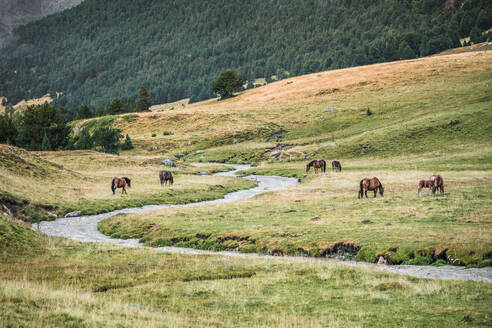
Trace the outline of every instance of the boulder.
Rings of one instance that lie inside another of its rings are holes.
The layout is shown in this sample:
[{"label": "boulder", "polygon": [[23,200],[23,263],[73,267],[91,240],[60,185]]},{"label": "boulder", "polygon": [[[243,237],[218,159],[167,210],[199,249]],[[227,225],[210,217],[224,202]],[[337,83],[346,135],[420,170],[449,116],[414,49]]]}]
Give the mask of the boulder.
[{"label": "boulder", "polygon": [[338,110],[335,108],[332,108],[328,107],[324,109],[324,112],[330,112]]},{"label": "boulder", "polygon": [[175,167],[176,165],[174,161],[167,159],[165,161],[164,159],[161,163],[161,165],[172,167]]},{"label": "boulder", "polygon": [[203,154],[204,152],[204,150],[198,150],[194,153],[199,154]]},{"label": "boulder", "polygon": [[65,217],[78,217],[83,215],[83,212],[81,211],[72,211],[74,212],[70,212],[65,215]]},{"label": "boulder", "polygon": [[178,157],[171,155],[173,156],[169,156],[169,159],[174,161],[178,160]]},{"label": "boulder", "polygon": [[203,176],[204,175],[208,175],[207,172],[203,171],[200,171],[199,174]]},{"label": "boulder", "polygon": [[380,256],[378,261],[377,264],[380,265],[384,265],[388,264],[387,260],[382,256]]}]

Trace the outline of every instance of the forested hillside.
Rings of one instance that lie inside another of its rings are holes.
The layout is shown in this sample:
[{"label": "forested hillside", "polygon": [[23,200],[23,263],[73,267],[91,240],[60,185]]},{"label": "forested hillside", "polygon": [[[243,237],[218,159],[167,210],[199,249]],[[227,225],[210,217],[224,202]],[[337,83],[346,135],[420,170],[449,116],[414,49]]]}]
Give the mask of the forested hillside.
[{"label": "forested hillside", "polygon": [[492,6],[489,0],[370,0],[252,1],[227,0],[213,1],[189,0],[162,1],[158,0],[110,1],[86,0],[79,6],[15,29],[17,43],[0,54],[0,95],[6,96],[11,104],[23,98],[39,97],[47,93],[63,92],[57,105],[68,106],[86,104],[94,106],[107,103],[114,98],[135,98],[139,87],[146,86],[156,104],[192,96],[194,101],[211,97],[210,82],[223,69],[230,68],[239,71],[245,79],[276,76],[282,77],[351,66],[423,56],[461,45],[459,39],[474,33],[478,36],[492,25]]}]

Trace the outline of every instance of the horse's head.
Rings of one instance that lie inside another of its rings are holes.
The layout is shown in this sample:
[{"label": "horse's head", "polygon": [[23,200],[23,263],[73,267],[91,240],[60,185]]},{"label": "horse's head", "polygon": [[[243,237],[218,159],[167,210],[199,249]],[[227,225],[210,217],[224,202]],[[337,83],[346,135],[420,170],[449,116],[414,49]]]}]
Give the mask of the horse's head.
[{"label": "horse's head", "polygon": [[308,172],[311,166],[313,166],[315,161],[312,161],[306,165],[306,172]]},{"label": "horse's head", "polygon": [[129,178],[125,177],[122,178],[125,179],[126,183],[127,184],[130,189],[131,187],[131,180]]}]

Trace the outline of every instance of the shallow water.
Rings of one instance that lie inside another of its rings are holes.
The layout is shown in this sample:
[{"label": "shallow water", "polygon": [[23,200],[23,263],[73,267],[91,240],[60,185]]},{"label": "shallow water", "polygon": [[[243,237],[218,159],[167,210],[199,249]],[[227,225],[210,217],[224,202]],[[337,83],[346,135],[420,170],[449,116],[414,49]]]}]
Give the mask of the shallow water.
[{"label": "shallow water", "polygon": [[[133,248],[150,248],[140,244],[137,239],[129,239],[125,240],[111,238],[98,231],[97,226],[100,221],[121,213],[126,214],[142,213],[164,208],[201,206],[211,204],[234,202],[248,199],[265,192],[283,189],[298,184],[298,179],[275,176],[264,176],[250,175],[241,178],[257,181],[259,186],[250,189],[227,193],[224,198],[210,201],[206,201],[181,205],[170,205],[166,204],[156,205],[149,205],[141,207],[123,209],[96,215],[66,218],[60,218],[53,221],[44,221],[32,227],[50,236],[64,237],[84,242],[107,242]],[[447,265],[442,267],[397,265],[398,266],[378,265],[364,262],[346,261],[322,258],[304,257],[275,256],[227,251],[217,252],[175,247],[161,247],[150,249],[172,253],[202,255],[216,255],[232,257],[275,259],[288,261],[309,262],[334,262],[352,266],[374,268],[398,274],[403,274],[422,278],[439,279],[486,281],[492,283],[492,268],[469,269]],[[231,165],[235,170],[214,174],[220,176],[234,176],[239,171],[249,169],[251,165]]]}]

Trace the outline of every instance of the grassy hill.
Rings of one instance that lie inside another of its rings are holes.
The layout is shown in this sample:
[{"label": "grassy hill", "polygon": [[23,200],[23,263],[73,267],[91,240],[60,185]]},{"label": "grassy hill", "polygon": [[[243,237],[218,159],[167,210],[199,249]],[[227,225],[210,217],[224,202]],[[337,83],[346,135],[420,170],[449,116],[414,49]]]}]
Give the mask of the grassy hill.
[{"label": "grassy hill", "polygon": [[[239,205],[220,205],[205,210],[185,209],[113,218],[100,224],[100,229],[110,235],[116,232],[135,237],[152,246],[173,245],[189,247],[298,255],[331,256],[349,247],[348,255],[373,263],[382,255],[394,263],[436,262],[440,259],[454,263],[488,265],[492,248],[491,235],[489,179],[492,166],[492,151],[490,144],[492,125],[490,88],[492,51],[433,57],[312,74],[270,84],[261,88],[245,91],[234,98],[222,101],[213,100],[161,113],[142,114],[132,121],[116,119],[113,123],[131,135],[137,148],[136,153],[148,153],[152,145],[157,146],[157,153],[183,155],[185,161],[253,162],[261,165],[251,171],[261,174],[294,176],[302,179],[302,185],[281,192],[263,195]],[[385,197],[362,205],[356,198],[360,179],[378,176],[386,187]],[[416,192],[418,181],[438,172],[445,177],[446,193],[444,197],[418,199]],[[305,172],[305,163],[314,158],[339,159],[344,169],[342,174],[331,173],[316,176]],[[147,224],[158,228],[148,234]],[[175,133],[163,136],[163,130]],[[313,216],[322,218],[312,222]],[[197,221],[191,227],[189,220]]]},{"label": "grassy hill", "polygon": [[[94,214],[121,208],[163,203],[184,203],[219,198],[228,192],[253,186],[255,182],[223,177],[199,176],[198,173],[202,171],[209,173],[229,169],[221,165],[186,165],[182,170],[172,169],[175,179],[179,184],[171,189],[161,187],[158,176],[162,157],[156,156],[129,157],[110,155],[88,151],[62,152],[46,152],[39,155],[15,147],[0,145],[0,203],[8,207],[16,217],[33,222],[53,219],[53,216],[79,210],[86,214]],[[121,189],[117,190],[117,194],[113,196],[110,186],[113,176],[126,176],[132,179],[132,188],[128,190],[128,195],[121,195]]]},{"label": "grassy hill", "polygon": [[[276,82],[263,87],[245,91],[231,99],[220,101],[216,99],[162,112],[141,114],[128,120],[123,116],[116,117],[110,122],[130,135],[136,147],[136,153],[185,154],[184,159],[192,161],[248,162],[272,161],[277,159],[292,161],[319,156],[327,158],[349,158],[412,155],[431,153],[443,155],[458,154],[481,146],[482,154],[476,160],[483,164],[489,152],[488,143],[491,129],[490,90],[492,52],[484,51],[372,65],[311,74]],[[373,115],[366,115],[368,108]],[[207,149],[204,153],[195,151]]]},{"label": "grassy hill", "polygon": [[170,102],[189,97],[194,101],[211,98],[210,83],[224,69],[238,70],[245,79],[265,78],[269,80],[273,76],[280,78],[345,67],[424,56],[460,46],[459,38],[468,37],[474,28],[479,33],[491,27],[492,8],[487,0],[349,1],[238,1],[216,1],[209,4],[199,0],[166,2],[155,0],[136,1],[116,0],[108,2],[86,0],[76,7],[17,28],[14,32],[16,43],[0,52],[0,94],[14,104],[22,99],[38,98],[46,94],[63,93],[56,101],[60,106],[105,105],[115,97],[135,99],[139,87],[146,86],[156,103]]},{"label": "grassy hill", "polygon": [[[275,260],[230,258],[162,253],[145,249],[124,249],[116,246],[79,243],[40,235],[8,218],[0,217],[0,325],[18,327],[158,327],[235,326],[242,327],[299,325],[313,327],[339,326],[410,327],[418,326],[437,327],[456,325],[486,326],[490,320],[491,284],[475,282],[427,280],[381,272],[367,268],[356,268],[330,263],[290,262]],[[36,252],[23,253],[21,245],[27,248],[34,245]]]}]

